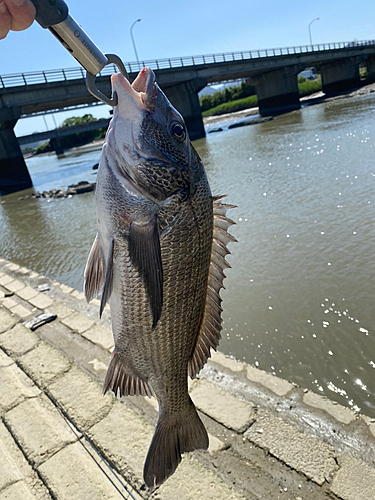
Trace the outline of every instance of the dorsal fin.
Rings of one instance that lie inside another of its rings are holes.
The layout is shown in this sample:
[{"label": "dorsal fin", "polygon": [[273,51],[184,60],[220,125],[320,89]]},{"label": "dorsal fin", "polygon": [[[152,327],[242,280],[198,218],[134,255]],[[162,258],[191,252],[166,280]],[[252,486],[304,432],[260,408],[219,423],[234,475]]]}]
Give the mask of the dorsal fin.
[{"label": "dorsal fin", "polygon": [[206,301],[200,329],[193,354],[189,361],[188,372],[190,377],[194,378],[203,367],[210,355],[210,348],[216,350],[218,344],[221,337],[221,306],[220,289],[224,288],[223,281],[225,277],[224,269],[230,267],[229,263],[225,260],[225,256],[230,253],[226,245],[230,242],[238,241],[226,231],[235,222],[226,217],[226,212],[232,208],[237,208],[233,205],[226,205],[219,201],[226,196],[217,196],[213,198],[213,238],[211,250],[211,260],[207,286]]}]

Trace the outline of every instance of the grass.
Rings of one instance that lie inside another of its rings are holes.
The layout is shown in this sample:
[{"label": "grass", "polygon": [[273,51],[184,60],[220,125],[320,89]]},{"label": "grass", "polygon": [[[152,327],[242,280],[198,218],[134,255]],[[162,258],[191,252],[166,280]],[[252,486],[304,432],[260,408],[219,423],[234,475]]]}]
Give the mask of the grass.
[{"label": "grass", "polygon": [[[202,116],[204,117],[221,115],[254,107],[258,107],[256,94],[245,98],[236,100],[221,104],[217,106],[206,111],[202,112]],[[322,89],[321,80],[319,77],[318,79],[314,81],[306,80],[298,84],[299,91],[300,97],[312,94],[321,90]]]},{"label": "grass", "polygon": [[237,111],[257,106],[257,99],[256,95],[255,95],[229,102],[221,104],[202,113],[202,117],[214,116]]}]

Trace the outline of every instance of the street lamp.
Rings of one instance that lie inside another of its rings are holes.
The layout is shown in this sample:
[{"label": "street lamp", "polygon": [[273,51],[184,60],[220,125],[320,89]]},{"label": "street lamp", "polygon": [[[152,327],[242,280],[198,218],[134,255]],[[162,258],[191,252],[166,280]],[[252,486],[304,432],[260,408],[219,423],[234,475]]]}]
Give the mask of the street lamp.
[{"label": "street lamp", "polygon": [[134,50],[138,64],[139,66],[139,61],[138,56],[134,39],[132,31],[134,26],[136,23],[141,21],[141,19],[137,19],[132,25],[130,29],[130,32],[134,49]]},{"label": "street lamp", "polygon": [[321,18],[316,18],[314,19],[309,23],[308,28],[309,30],[310,44],[312,46],[311,28],[310,27],[312,23],[320,19]]}]

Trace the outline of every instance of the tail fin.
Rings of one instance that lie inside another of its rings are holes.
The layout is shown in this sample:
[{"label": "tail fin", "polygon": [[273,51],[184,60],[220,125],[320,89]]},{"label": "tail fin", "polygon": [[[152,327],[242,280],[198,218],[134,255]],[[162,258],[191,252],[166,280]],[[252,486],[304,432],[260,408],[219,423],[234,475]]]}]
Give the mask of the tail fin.
[{"label": "tail fin", "polygon": [[188,452],[198,449],[208,449],[208,434],[203,424],[198,415],[195,406],[189,397],[189,405],[184,412],[177,415],[159,416],[159,417],[144,466],[144,481],[149,488],[162,484],[168,477],[172,475],[181,461],[181,453]]}]

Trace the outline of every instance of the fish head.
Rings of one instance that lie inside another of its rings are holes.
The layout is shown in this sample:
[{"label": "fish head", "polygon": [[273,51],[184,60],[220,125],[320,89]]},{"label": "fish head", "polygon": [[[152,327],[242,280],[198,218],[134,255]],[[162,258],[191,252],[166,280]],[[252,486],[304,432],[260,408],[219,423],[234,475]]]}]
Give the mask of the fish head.
[{"label": "fish head", "polygon": [[111,78],[113,92],[117,93],[118,103],[114,109],[114,114],[107,136],[107,143],[116,159],[117,169],[117,175],[124,176],[142,190],[158,200],[164,200],[176,192],[190,190],[191,180],[191,159],[195,152],[190,141],[185,123],[181,115],[172,105],[155,81],[155,73],[149,68],[143,68],[132,84],[121,74],[114,74]]}]

